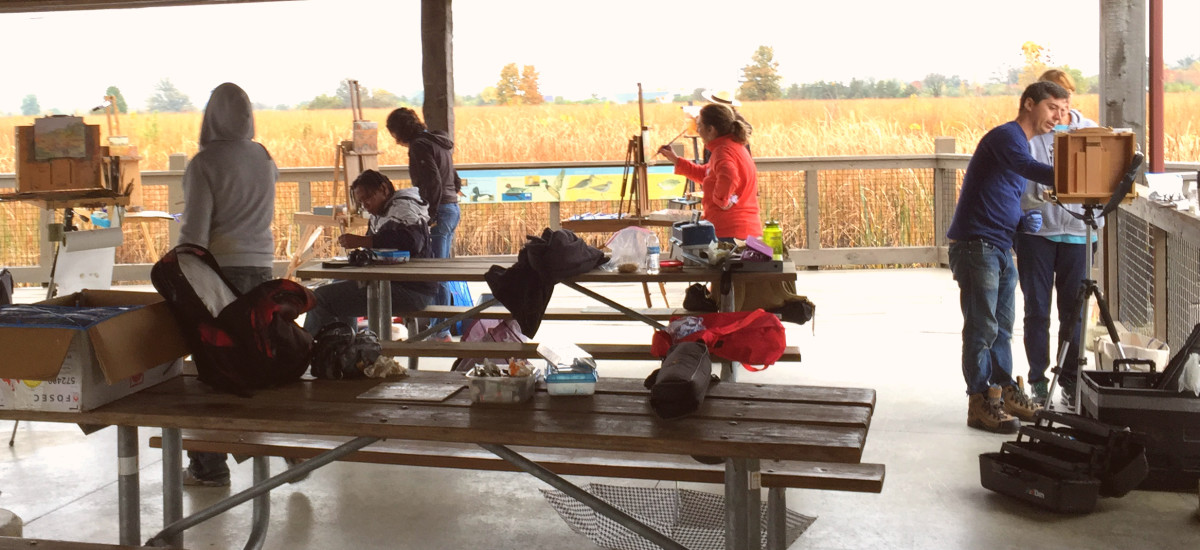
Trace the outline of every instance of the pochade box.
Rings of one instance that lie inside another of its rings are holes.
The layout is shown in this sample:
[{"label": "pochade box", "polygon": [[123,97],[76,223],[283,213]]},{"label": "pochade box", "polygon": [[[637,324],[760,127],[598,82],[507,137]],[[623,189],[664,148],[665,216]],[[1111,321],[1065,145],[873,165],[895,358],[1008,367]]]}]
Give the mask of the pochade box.
[{"label": "pochade box", "polygon": [[[1123,178],[1129,170],[1136,150],[1136,135],[1129,130],[1115,131],[1111,128],[1084,128],[1055,134],[1053,152],[1055,192],[1059,201],[1064,203],[1105,204],[1118,188]],[[1137,195],[1134,187],[1125,196],[1122,202],[1129,202]]]},{"label": "pochade box", "polygon": [[0,409],[78,412],[90,410],[178,375],[182,367],[182,357],[189,352],[174,319],[162,297],[156,293],[98,290],[87,290],[34,304],[0,306],[0,380]]}]

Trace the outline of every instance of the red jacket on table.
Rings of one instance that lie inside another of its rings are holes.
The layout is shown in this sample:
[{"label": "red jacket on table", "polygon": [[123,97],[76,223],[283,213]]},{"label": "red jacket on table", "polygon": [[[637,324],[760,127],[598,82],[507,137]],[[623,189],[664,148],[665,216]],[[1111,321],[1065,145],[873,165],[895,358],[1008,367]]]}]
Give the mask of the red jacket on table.
[{"label": "red jacket on table", "polygon": [[[712,153],[708,164],[699,165],[680,157],[675,164],[674,173],[701,183],[704,194],[702,202],[704,218],[713,224],[717,238],[744,239],[749,236],[762,236],[762,229],[757,198],[756,166],[744,144],[734,141],[731,136],[727,135],[713,140],[705,146]],[[732,196],[737,196],[737,203],[730,206]]]}]

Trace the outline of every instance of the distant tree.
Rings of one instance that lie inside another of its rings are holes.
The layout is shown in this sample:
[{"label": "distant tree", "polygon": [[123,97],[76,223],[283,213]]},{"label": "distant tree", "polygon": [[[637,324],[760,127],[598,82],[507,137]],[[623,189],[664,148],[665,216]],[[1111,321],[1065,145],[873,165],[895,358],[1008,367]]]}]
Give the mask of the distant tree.
[{"label": "distant tree", "polygon": [[291,110],[291,106],[286,104],[279,104],[275,106],[275,110],[284,111]]},{"label": "distant tree", "polygon": [[169,78],[163,78],[156,86],[156,93],[148,99],[147,106],[148,110],[154,112],[183,112],[194,111],[195,109],[187,95],[182,92],[171,82]]},{"label": "distant tree", "polygon": [[945,94],[948,80],[946,76],[938,73],[929,73],[922,81],[922,87],[926,95],[933,97],[941,97]]},{"label": "distant tree", "polygon": [[345,108],[346,105],[341,98],[334,96],[330,96],[326,94],[322,94],[307,103],[304,107],[304,109],[312,110],[325,109],[338,109]]},{"label": "distant tree", "polygon": [[1018,85],[1024,87],[1035,82],[1044,73],[1048,66],[1052,65],[1049,49],[1030,41],[1026,41],[1022,46],[1022,50],[1025,62],[1019,73]]},{"label": "distant tree", "polygon": [[521,87],[520,77],[516,63],[510,63],[502,68],[496,88],[497,103],[501,105],[506,105],[518,103]]},{"label": "distant tree", "polygon": [[41,112],[41,108],[35,94],[29,94],[23,98],[21,106],[21,114],[27,116],[33,116],[37,115]]},{"label": "distant tree", "polygon": [[[347,108],[351,105],[350,96],[351,98],[349,83],[349,79],[343,79],[340,82],[335,94],[340,101],[340,105],[337,107],[322,107],[325,108]],[[364,94],[365,90],[360,86],[359,92],[360,96],[360,101],[365,99]]]},{"label": "distant tree", "polygon": [[109,86],[106,90],[105,95],[114,96],[118,113],[129,113],[126,101],[117,86]]},{"label": "distant tree", "polygon": [[539,75],[533,65],[525,65],[522,69],[520,80],[520,90],[526,104],[534,105],[543,103],[543,97],[539,89]]},{"label": "distant tree", "polygon": [[773,60],[773,48],[768,46],[759,46],[752,58],[752,63],[742,68],[742,83],[737,95],[742,99],[751,100],[768,100],[781,98],[780,80],[783,78],[778,74],[778,63]]},{"label": "distant tree", "polygon": [[801,99],[802,97],[801,87],[799,84],[793,83],[785,90],[784,97],[787,99]]},{"label": "distant tree", "polygon": [[388,108],[397,107],[405,103],[403,98],[383,89],[375,89],[368,97],[365,92],[361,103],[364,108]]},{"label": "distant tree", "polygon": [[486,87],[480,92],[479,99],[482,105],[493,105],[499,103],[499,98],[498,89],[495,87]]},{"label": "distant tree", "polygon": [[1193,65],[1200,62],[1200,58],[1195,55],[1189,55],[1185,57],[1178,60],[1173,68],[1177,69],[1186,70],[1192,68]]}]

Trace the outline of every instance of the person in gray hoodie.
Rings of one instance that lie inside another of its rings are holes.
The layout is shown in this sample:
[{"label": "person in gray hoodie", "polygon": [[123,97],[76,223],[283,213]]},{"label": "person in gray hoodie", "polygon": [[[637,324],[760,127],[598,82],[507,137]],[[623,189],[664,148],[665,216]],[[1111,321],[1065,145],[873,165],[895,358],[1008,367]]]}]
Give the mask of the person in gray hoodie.
[{"label": "person in gray hoodie", "polygon": [[[242,294],[273,278],[274,242],[271,224],[274,214],[275,188],[278,175],[277,166],[265,147],[253,140],[255,130],[252,105],[246,93],[236,84],[224,83],[213,90],[205,110],[199,138],[199,151],[187,165],[182,181],[185,202],[179,242],[201,245],[211,251],[229,282]],[[229,470],[224,453],[189,453],[190,464],[184,475],[185,485],[229,486]]]},{"label": "person in gray hoodie", "polygon": [[[1059,324],[1058,343],[1069,342],[1064,368],[1059,377],[1065,401],[1070,405],[1075,393],[1074,381],[1078,363],[1081,323],[1076,317],[1081,307],[1076,301],[1081,282],[1089,274],[1086,262],[1086,246],[1094,246],[1099,234],[1093,232],[1091,244],[1086,242],[1086,225],[1073,214],[1083,215],[1083,206],[1076,204],[1060,205],[1044,201],[1044,193],[1050,187],[1029,180],[1022,198],[1022,210],[1039,213],[1043,222],[1039,230],[1018,232],[1015,242],[1019,282],[1024,298],[1024,344],[1029,367],[1029,381],[1034,402],[1044,405],[1048,398],[1048,380],[1046,372],[1050,359],[1049,334],[1052,290],[1057,296],[1056,305]],[[1032,156],[1043,163],[1053,164],[1054,131],[1033,137],[1030,142]],[[1098,126],[1072,107],[1069,111],[1069,124],[1056,126],[1056,132]],[[1045,72],[1039,80],[1057,83],[1073,94],[1075,86],[1071,77],[1063,71],[1054,69]],[[1103,226],[1103,218],[1097,218],[1097,226]]]}]

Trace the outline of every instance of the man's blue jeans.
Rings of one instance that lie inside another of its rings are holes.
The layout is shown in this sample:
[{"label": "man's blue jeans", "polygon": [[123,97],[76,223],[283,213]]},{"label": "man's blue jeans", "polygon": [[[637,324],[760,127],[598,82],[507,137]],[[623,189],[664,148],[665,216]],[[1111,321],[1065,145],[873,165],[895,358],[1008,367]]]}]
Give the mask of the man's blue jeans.
[{"label": "man's blue jeans", "polygon": [[964,320],[962,332],[962,368],[968,394],[984,393],[992,386],[1002,387],[1013,384],[1012,369],[1011,339],[1015,316],[1015,293],[1018,277],[1009,252],[981,240],[953,242],[949,248],[950,267],[960,289],[960,305]]}]

